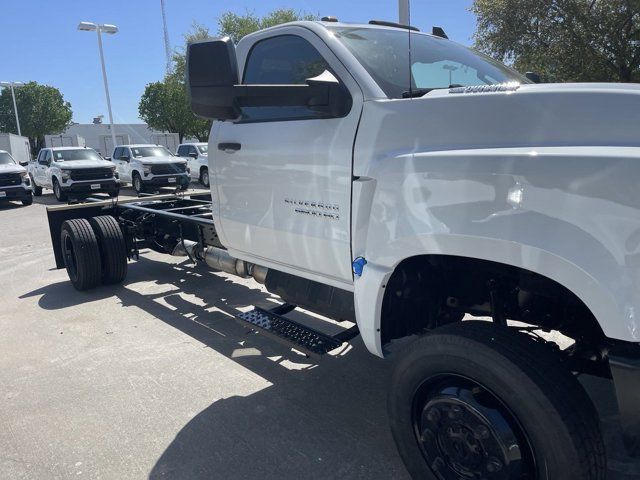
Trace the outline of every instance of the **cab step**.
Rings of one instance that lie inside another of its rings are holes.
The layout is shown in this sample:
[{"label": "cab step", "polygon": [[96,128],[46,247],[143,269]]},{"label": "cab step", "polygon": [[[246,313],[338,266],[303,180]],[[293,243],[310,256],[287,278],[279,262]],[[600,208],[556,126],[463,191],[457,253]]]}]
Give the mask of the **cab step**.
[{"label": "cab step", "polygon": [[236,318],[241,324],[299,351],[308,356],[319,357],[339,347],[345,342],[350,340],[358,334],[357,325],[341,332],[333,337],[312,328],[301,324],[283,316],[295,309],[296,305],[284,304],[270,310],[267,310],[257,307],[250,311],[236,315]]}]

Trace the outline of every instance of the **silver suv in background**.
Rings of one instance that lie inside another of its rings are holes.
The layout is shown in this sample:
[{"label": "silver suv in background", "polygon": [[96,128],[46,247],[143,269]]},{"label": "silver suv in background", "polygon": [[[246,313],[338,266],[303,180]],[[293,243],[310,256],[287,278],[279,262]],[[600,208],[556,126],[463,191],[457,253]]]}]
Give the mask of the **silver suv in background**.
[{"label": "silver suv in background", "polygon": [[204,142],[199,142],[197,143],[184,143],[179,145],[177,150],[176,155],[185,159],[190,170],[190,176],[192,180],[197,180],[204,186],[209,188],[210,184],[209,180],[208,159],[208,143]]},{"label": "silver suv in background", "polygon": [[118,146],[114,149],[111,160],[116,167],[122,182],[130,183],[139,194],[148,191],[156,191],[161,187],[176,187],[186,191],[190,182],[189,174],[186,160],[176,157],[165,146],[146,144]]},{"label": "silver suv in background", "polygon": [[27,172],[25,168],[17,163],[8,151],[0,150],[0,202],[9,201],[21,201],[25,206],[33,203],[31,183]]}]

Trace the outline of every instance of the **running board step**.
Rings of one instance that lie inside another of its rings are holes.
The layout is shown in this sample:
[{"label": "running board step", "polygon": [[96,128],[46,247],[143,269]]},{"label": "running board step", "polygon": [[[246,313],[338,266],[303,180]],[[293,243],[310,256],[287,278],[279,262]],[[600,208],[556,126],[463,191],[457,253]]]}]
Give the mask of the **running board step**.
[{"label": "running board step", "polygon": [[256,307],[250,311],[239,314],[236,317],[241,323],[259,333],[264,334],[282,343],[311,356],[320,356],[339,347],[345,342],[350,340],[358,334],[358,330],[356,326],[339,333],[333,337],[284,317],[283,315],[295,309],[294,305],[285,304],[270,310],[266,310]]}]

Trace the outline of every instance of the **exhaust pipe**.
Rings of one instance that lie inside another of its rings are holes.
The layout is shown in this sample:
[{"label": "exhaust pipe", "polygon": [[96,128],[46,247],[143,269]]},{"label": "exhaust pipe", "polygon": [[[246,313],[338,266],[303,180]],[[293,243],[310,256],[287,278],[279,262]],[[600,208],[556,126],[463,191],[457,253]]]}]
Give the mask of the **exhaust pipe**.
[{"label": "exhaust pipe", "polygon": [[177,256],[188,256],[205,262],[209,267],[244,278],[248,278],[252,277],[259,283],[264,284],[267,276],[268,268],[244,261],[231,256],[226,250],[215,247],[207,247],[203,250],[198,243],[188,240],[184,240],[177,243],[170,255]]}]

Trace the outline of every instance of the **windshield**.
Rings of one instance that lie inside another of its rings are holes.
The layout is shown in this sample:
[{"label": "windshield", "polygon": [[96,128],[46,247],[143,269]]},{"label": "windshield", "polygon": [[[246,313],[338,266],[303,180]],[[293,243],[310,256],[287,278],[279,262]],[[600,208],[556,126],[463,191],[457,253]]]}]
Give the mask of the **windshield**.
[{"label": "windshield", "polygon": [[173,156],[173,155],[169,150],[162,146],[151,146],[149,147],[131,147],[132,154],[134,158],[152,157]]},{"label": "windshield", "polygon": [[201,154],[208,154],[208,145],[206,144],[202,145],[198,145],[197,148]]},{"label": "windshield", "polygon": [[62,162],[82,160],[103,160],[101,156],[94,150],[89,148],[85,148],[81,149],[61,150],[53,150],[53,160],[56,162]]},{"label": "windshield", "polygon": [[16,163],[10,154],[6,152],[0,152],[0,165],[7,165],[14,164]]},{"label": "windshield", "polygon": [[409,31],[372,28],[352,27],[332,27],[334,34],[351,52],[390,98],[403,98],[403,93],[417,89],[449,88],[449,86],[469,86],[495,84],[510,82],[530,83],[526,78],[491,58],[448,40],[418,33],[411,32],[411,72],[409,76]]}]

